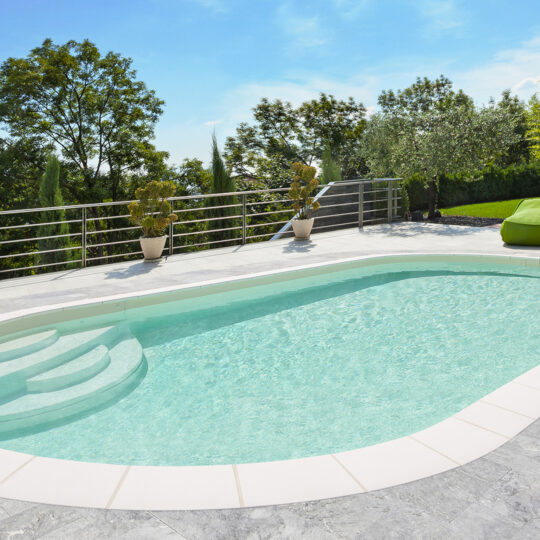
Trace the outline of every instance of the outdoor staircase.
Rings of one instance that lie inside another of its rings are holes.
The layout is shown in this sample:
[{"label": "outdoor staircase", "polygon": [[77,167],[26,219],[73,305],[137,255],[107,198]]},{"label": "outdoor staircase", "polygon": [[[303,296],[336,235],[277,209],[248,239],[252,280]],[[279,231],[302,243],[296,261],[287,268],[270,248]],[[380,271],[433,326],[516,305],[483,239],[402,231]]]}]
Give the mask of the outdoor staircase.
[{"label": "outdoor staircase", "polygon": [[7,437],[48,428],[54,425],[58,425],[102,407],[132,390],[146,373],[146,363],[141,345],[126,326],[119,325],[93,329],[61,336],[55,329],[0,344],[0,437]]}]

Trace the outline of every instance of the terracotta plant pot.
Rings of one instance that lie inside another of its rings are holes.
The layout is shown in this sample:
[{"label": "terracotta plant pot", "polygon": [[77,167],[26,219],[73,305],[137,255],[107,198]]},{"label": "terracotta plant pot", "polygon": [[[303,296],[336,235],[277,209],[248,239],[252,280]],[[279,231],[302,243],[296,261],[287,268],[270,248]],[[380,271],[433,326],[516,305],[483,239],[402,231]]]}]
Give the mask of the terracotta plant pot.
[{"label": "terracotta plant pot", "polygon": [[158,237],[140,237],[140,243],[144,256],[144,260],[149,262],[156,261],[161,259],[164,247],[166,242],[167,236],[165,235]]},{"label": "terracotta plant pot", "polygon": [[310,238],[310,234],[314,223],[314,218],[307,219],[293,219],[292,225],[294,232],[296,240],[307,240]]}]

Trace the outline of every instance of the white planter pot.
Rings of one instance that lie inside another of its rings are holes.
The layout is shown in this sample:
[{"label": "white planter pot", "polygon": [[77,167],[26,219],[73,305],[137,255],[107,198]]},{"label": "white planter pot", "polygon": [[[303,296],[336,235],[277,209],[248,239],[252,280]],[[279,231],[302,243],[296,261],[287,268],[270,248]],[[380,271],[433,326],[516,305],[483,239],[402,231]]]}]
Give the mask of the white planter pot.
[{"label": "white planter pot", "polygon": [[163,235],[165,236],[149,238],[144,237],[140,237],[140,243],[144,256],[145,261],[155,261],[160,259],[166,242],[167,236]]},{"label": "white planter pot", "polygon": [[314,223],[314,218],[307,219],[293,219],[292,225],[294,232],[296,240],[308,240]]}]

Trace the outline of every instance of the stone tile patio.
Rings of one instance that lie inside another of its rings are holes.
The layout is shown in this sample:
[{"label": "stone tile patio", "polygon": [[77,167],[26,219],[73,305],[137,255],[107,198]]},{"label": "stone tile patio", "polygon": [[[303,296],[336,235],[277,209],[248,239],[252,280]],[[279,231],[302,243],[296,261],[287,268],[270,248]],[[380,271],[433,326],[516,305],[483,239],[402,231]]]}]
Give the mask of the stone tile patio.
[{"label": "stone tile patio", "polygon": [[151,512],[96,510],[50,506],[3,499],[0,503],[0,538],[5,539],[149,539],[173,538],[188,539],[267,539],[271,538],[313,540],[365,538],[370,539],[506,539],[540,539],[540,419],[503,446],[488,455],[460,468],[411,483],[369,493],[305,503],[233,510]]}]

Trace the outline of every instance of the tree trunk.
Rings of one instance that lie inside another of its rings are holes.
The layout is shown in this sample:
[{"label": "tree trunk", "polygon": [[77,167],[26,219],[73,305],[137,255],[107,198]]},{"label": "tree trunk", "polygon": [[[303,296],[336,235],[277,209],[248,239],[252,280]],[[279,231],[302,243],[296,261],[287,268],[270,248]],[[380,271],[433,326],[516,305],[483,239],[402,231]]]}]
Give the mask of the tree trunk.
[{"label": "tree trunk", "polygon": [[435,215],[436,197],[436,181],[433,177],[428,183],[428,219],[434,219]]}]

